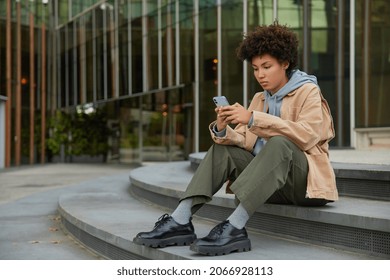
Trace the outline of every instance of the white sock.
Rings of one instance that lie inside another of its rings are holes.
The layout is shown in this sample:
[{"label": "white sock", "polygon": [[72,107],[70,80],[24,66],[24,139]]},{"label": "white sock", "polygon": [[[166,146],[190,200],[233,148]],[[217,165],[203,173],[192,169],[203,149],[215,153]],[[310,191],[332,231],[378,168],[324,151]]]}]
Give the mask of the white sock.
[{"label": "white sock", "polygon": [[232,214],[231,214],[227,220],[235,227],[238,229],[240,229],[244,228],[246,224],[250,217],[249,216],[246,210],[243,206],[241,202]]},{"label": "white sock", "polygon": [[174,211],[171,215],[174,220],[178,223],[183,225],[189,223],[192,213],[191,211],[193,199],[192,198],[189,198],[182,200]]}]

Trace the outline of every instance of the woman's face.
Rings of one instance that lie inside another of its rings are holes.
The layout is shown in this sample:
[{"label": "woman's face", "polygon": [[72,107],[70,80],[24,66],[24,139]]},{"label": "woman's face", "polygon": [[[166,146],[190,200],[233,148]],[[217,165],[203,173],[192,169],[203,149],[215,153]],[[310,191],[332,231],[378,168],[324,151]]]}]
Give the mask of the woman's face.
[{"label": "woman's face", "polygon": [[272,94],[274,94],[288,82],[288,79],[286,74],[286,70],[289,66],[288,62],[280,63],[277,59],[272,56],[268,54],[265,54],[261,56],[257,56],[252,58],[252,66],[254,70],[254,75],[256,79],[265,91],[266,90]]}]

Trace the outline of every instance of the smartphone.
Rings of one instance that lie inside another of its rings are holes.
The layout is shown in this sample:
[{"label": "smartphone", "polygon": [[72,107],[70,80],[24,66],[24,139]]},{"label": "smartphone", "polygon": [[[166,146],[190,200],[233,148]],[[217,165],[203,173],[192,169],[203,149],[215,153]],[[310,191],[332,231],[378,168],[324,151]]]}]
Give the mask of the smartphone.
[{"label": "smartphone", "polygon": [[213,97],[213,100],[215,104],[217,107],[224,106],[228,106],[230,105],[226,97],[224,96],[215,96],[217,97]]}]

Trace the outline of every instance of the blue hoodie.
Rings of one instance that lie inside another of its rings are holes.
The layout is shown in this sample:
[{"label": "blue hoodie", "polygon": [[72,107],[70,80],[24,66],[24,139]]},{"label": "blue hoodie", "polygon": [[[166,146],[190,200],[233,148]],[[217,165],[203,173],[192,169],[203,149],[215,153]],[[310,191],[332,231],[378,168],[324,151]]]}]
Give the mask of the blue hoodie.
[{"label": "blue hoodie", "polygon": [[313,83],[318,86],[317,80],[315,76],[308,74],[299,70],[293,70],[290,77],[289,81],[280,89],[275,94],[271,95],[268,91],[264,90],[265,101],[263,111],[266,112],[267,108],[267,103],[269,108],[269,114],[280,117],[280,110],[282,103],[283,99],[287,94],[296,89],[307,83]]},{"label": "blue hoodie", "polygon": [[[289,80],[279,91],[272,95],[268,91],[264,90],[265,101],[263,109],[265,113],[267,110],[267,103],[269,108],[269,114],[280,117],[280,110],[282,103],[283,99],[287,94],[296,89],[307,83],[313,83],[318,86],[317,79],[315,76],[311,75],[299,70],[293,70],[290,76]],[[252,152],[255,156],[259,152],[266,142],[263,138],[259,137],[256,142],[254,148]],[[213,130],[215,134],[219,137],[224,137],[226,134],[226,128],[222,131],[218,132],[214,126]],[[249,119],[248,127],[251,127],[253,122],[253,114],[250,120]]]},{"label": "blue hoodie", "polygon": [[[263,110],[265,113],[267,110],[267,103],[269,108],[269,114],[280,117],[280,110],[282,103],[283,99],[287,94],[296,89],[307,83],[313,83],[318,86],[317,80],[315,76],[308,74],[299,70],[293,70],[291,74],[288,82],[280,89],[276,93],[272,95],[266,90],[263,92],[265,99]],[[252,154],[258,154],[266,142],[264,139],[259,137],[256,142],[253,149]],[[248,124],[249,128],[253,122],[253,115]]]}]

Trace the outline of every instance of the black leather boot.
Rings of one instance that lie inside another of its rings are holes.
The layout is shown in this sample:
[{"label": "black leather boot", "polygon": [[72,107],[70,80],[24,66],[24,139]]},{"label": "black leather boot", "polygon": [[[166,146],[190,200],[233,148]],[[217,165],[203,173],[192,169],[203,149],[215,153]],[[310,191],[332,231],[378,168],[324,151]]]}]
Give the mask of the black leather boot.
[{"label": "black leather boot", "polygon": [[140,232],[132,241],[137,244],[155,248],[162,248],[171,245],[179,245],[177,246],[190,245],[196,238],[196,234],[194,233],[194,229],[193,225],[191,221],[187,224],[183,225],[179,224],[168,214],[163,214],[155,224],[155,226],[153,230],[149,232]]},{"label": "black leather boot", "polygon": [[233,252],[242,252],[251,250],[251,243],[249,239],[245,228],[241,229],[236,228],[227,221],[224,221],[213,228],[207,236],[203,238],[195,240],[191,245],[190,248],[193,251],[204,255],[208,255],[212,256],[229,254]]}]

